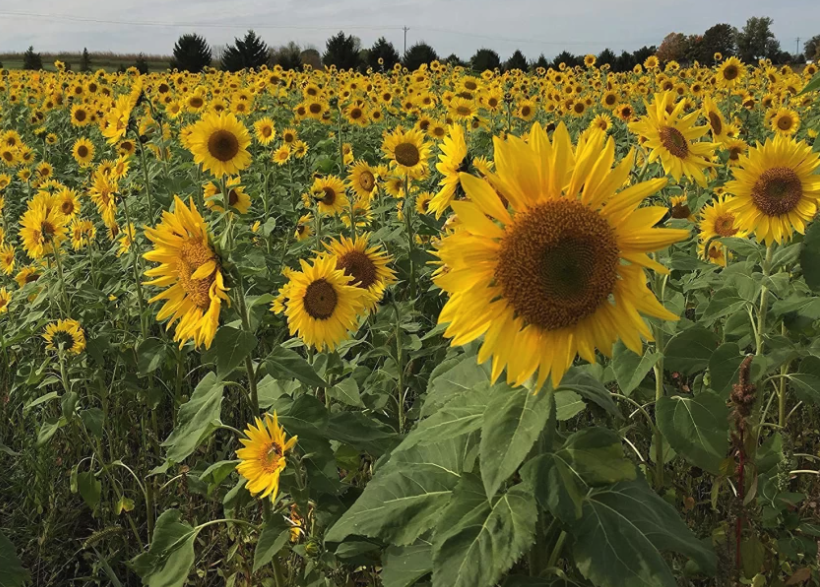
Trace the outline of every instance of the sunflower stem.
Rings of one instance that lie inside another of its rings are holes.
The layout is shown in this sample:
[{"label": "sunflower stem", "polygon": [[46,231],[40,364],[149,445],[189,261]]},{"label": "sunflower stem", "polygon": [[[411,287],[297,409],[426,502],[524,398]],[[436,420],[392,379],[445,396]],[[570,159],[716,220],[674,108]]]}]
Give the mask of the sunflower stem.
[{"label": "sunflower stem", "polygon": [[[790,362],[786,362],[781,367],[780,372],[780,376],[777,389],[778,395],[778,424],[780,428],[784,428],[787,420],[786,411],[786,381]],[[784,337],[786,334],[786,329],[785,324],[781,324],[781,333]]]},{"label": "sunflower stem", "polygon": [[398,433],[401,434],[403,430],[405,421],[404,404],[404,374],[403,357],[401,341],[401,329],[400,331],[401,318],[398,303],[394,300],[394,309],[396,317],[395,333],[396,343],[396,358],[398,374],[397,405]]},{"label": "sunflower stem", "polygon": [[[249,382],[251,406],[255,418],[259,413],[259,408],[258,391],[256,383],[256,375],[253,366],[252,360],[249,353],[245,358],[244,363]],[[244,288],[240,279],[240,292],[237,300],[243,328],[247,333],[253,335],[250,325],[248,310],[245,300]]]},{"label": "sunflower stem", "polygon": [[405,186],[404,190],[405,192],[404,205],[403,209],[405,218],[408,241],[410,276],[410,297],[414,299],[416,295],[415,264],[413,257],[414,249],[414,237],[411,219],[412,211],[412,204],[409,188],[409,176],[405,174]]},{"label": "sunflower stem", "polygon": [[766,282],[770,274],[773,252],[773,246],[767,246],[766,255],[762,265],[762,269],[763,273],[760,298],[760,305],[758,313],[758,320],[756,332],[756,355],[759,356],[763,354],[765,341],[764,341],[769,291]]},{"label": "sunflower stem", "polygon": [[66,289],[65,280],[60,255],[60,248],[58,244],[54,242],[52,238],[49,235],[49,241],[54,252],[55,262],[58,272],[59,281],[64,305],[64,317],[71,317],[71,310],[70,301]]},{"label": "sunflower stem", "polygon": [[144,146],[137,133],[136,142],[139,146],[141,162],[141,165],[143,173],[145,186],[144,187],[148,202],[149,214],[149,218],[152,224],[153,223],[154,217],[154,209],[152,192],[150,184],[150,179],[145,152]]},{"label": "sunflower stem", "polygon": [[[148,330],[145,312],[145,303],[140,276],[141,272],[140,261],[140,254],[139,247],[136,240],[136,230],[131,244],[132,264],[137,293],[140,321],[141,332],[144,340],[148,335]],[[132,224],[126,198],[123,194],[122,200],[127,222],[126,231]]]},{"label": "sunflower stem", "polygon": [[[654,371],[656,388],[655,395],[656,408],[664,394],[664,365],[662,352],[664,347],[664,334],[661,326],[657,326],[654,333],[656,349],[660,354],[660,358],[653,367]],[[663,435],[656,424],[654,428],[655,448],[655,485],[658,490],[662,488],[664,484],[664,440]],[[668,276],[664,276],[660,280],[658,297],[662,304],[665,296],[665,290]]]}]

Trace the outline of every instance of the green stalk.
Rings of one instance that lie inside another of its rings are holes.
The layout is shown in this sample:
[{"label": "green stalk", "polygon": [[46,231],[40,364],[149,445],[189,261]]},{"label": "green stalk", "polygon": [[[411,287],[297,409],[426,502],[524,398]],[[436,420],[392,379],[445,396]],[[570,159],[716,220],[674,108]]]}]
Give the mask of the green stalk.
[{"label": "green stalk", "polygon": [[[259,415],[259,409],[258,390],[256,382],[256,376],[253,367],[253,363],[250,355],[247,355],[244,360],[246,372],[248,377],[249,383],[251,406],[253,413],[253,418]],[[242,322],[243,329],[249,334],[253,334],[251,330],[247,306],[246,308],[244,290],[240,279],[240,285],[237,303]]]},{"label": "green stalk", "polygon": [[60,255],[60,247],[49,236],[49,242],[51,243],[54,254],[56,264],[58,271],[59,280],[64,306],[64,317],[71,317],[71,310],[70,301],[67,293],[64,276]]},{"label": "green stalk", "polygon": [[[653,367],[655,378],[655,398],[656,406],[664,395],[664,364],[662,352],[664,347],[664,335],[661,325],[655,328],[655,340],[656,350],[660,353],[660,358]],[[654,432],[656,449],[655,458],[655,483],[656,489],[661,489],[664,484],[664,439],[660,430],[655,426]],[[665,296],[665,289],[667,281],[667,276],[663,276],[660,282],[659,293],[659,298],[662,304]]]},{"label": "green stalk", "polygon": [[773,247],[769,244],[766,251],[766,256],[762,266],[764,283],[762,283],[760,299],[760,305],[758,313],[758,321],[756,333],[756,355],[759,356],[763,354],[764,346],[764,339],[767,313],[768,297],[768,288],[765,282],[766,278],[770,275],[773,252]]},{"label": "green stalk", "polygon": [[143,172],[145,187],[145,191],[148,199],[149,217],[151,223],[153,223],[154,217],[154,209],[152,192],[150,184],[150,178],[148,170],[144,147],[138,135],[136,136],[136,142],[139,146],[141,162],[141,165]]},{"label": "green stalk", "polygon": [[[777,390],[778,392],[778,424],[781,429],[785,427],[787,417],[786,416],[786,382],[789,366],[789,362],[785,362],[781,367],[780,372],[780,377]],[[781,334],[786,335],[786,329],[785,324],[781,324]]]},{"label": "green stalk", "polygon": [[398,430],[401,435],[405,424],[404,402],[405,393],[403,355],[401,341],[400,323],[401,323],[398,304],[394,300],[394,309],[396,317],[395,333],[396,343],[396,358],[398,373],[397,406]]},{"label": "green stalk", "polygon": [[406,225],[406,229],[408,241],[408,245],[410,268],[410,297],[414,299],[416,295],[415,264],[413,259],[414,245],[414,237],[411,219],[412,211],[412,204],[409,188],[409,176],[405,174],[405,190],[404,207],[403,207]]},{"label": "green stalk", "polygon": [[[145,303],[140,276],[142,272],[141,270],[139,245],[137,245],[136,232],[136,227],[131,245],[131,249],[133,270],[137,293],[140,316],[140,323],[143,339],[146,339],[148,335],[148,328],[145,313]],[[127,229],[132,225],[126,197],[123,196],[122,201],[126,217]]]}]

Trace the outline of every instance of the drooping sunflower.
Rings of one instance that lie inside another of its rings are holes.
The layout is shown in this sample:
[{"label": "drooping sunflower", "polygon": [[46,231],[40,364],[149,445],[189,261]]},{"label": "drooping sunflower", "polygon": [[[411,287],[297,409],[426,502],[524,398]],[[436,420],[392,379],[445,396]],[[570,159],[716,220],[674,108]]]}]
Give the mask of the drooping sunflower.
[{"label": "drooping sunflower", "polygon": [[724,142],[724,146],[729,154],[728,159],[728,164],[731,166],[739,165],[740,157],[746,153],[748,149],[748,145],[741,139],[728,139]]},{"label": "drooping sunflower", "polygon": [[301,241],[310,237],[313,233],[311,226],[313,219],[312,215],[309,213],[300,217],[295,230],[294,235],[297,241]]},{"label": "drooping sunflower", "polygon": [[0,270],[7,275],[11,275],[13,272],[15,264],[15,251],[11,244],[6,244],[0,245]]},{"label": "drooping sunflower", "polygon": [[333,256],[324,255],[313,259],[312,264],[300,259],[302,271],[292,273],[286,291],[287,295],[285,313],[291,335],[297,335],[309,346],[321,351],[327,349],[330,353],[348,336],[348,332],[356,328],[359,314],[364,310],[368,295],[367,291],[351,284],[354,278],[345,274],[343,270],[336,268],[337,262]]},{"label": "drooping sunflower", "polygon": [[679,196],[671,196],[669,210],[671,218],[678,219],[685,219],[690,221],[694,221],[694,216],[691,211],[690,207],[688,203],[688,199],[686,195]]},{"label": "drooping sunflower", "polygon": [[118,155],[122,157],[128,157],[134,154],[136,150],[136,146],[133,140],[128,139],[124,139],[118,144],[117,151]]},{"label": "drooping sunflower", "polygon": [[58,246],[66,237],[67,230],[66,225],[66,219],[57,207],[48,207],[46,202],[41,200],[26,211],[21,218],[19,235],[24,249],[31,259],[39,259],[53,251],[53,246]]},{"label": "drooping sunflower", "polygon": [[[697,141],[709,131],[709,126],[694,126],[700,113],[696,112],[684,115],[685,101],[674,102],[674,94],[667,92],[655,95],[653,104],[646,104],[647,116],[629,125],[629,130],[647,139],[643,146],[651,150],[648,159],[650,163],[660,159],[665,172],[671,175],[677,183],[683,175],[703,186],[708,182],[702,170],[712,166],[709,160],[713,153],[715,144],[708,142]],[[671,112],[666,108],[671,107]]]},{"label": "drooping sunflower", "polygon": [[4,287],[0,289],[0,314],[6,313],[8,311],[11,301],[11,295],[9,291]]},{"label": "drooping sunflower", "polygon": [[395,273],[388,265],[392,260],[391,256],[378,245],[369,246],[370,234],[366,233],[353,239],[341,236],[339,240],[332,240],[324,245],[327,250],[336,260],[336,268],[343,270],[345,274],[353,278],[350,284],[368,292],[368,296],[365,300],[366,306],[371,312],[381,300],[387,287],[396,281]]},{"label": "drooping sunflower", "polygon": [[38,280],[40,276],[38,269],[32,265],[24,267],[15,275],[14,279],[17,283],[19,288],[23,288],[26,284],[32,283]]},{"label": "drooping sunflower", "polygon": [[72,154],[77,163],[82,167],[88,167],[92,163],[95,151],[95,148],[92,142],[86,138],[80,138],[75,142],[72,150]]},{"label": "drooping sunflower", "polygon": [[[231,178],[226,182],[226,186],[228,193],[227,198],[227,202],[229,206],[235,209],[241,214],[246,214],[250,208],[251,202],[250,195],[246,193],[244,186],[241,185],[241,178],[237,176]],[[204,189],[204,202],[207,207],[218,212],[224,212],[223,199],[220,188],[216,186],[213,182],[209,182]]]},{"label": "drooping sunflower", "polygon": [[114,196],[118,189],[117,183],[110,178],[103,169],[99,168],[94,172],[93,184],[88,193],[90,198],[95,205],[97,210],[107,227],[110,227],[116,224],[116,201]]},{"label": "drooping sunflower", "polygon": [[349,184],[359,198],[367,200],[371,199],[376,192],[377,184],[377,179],[376,170],[371,167],[365,160],[360,160],[351,167],[348,179]]},{"label": "drooping sunflower", "polygon": [[[726,250],[721,242],[717,240],[713,240],[710,242],[707,240],[699,239],[697,247],[697,253],[698,257],[718,266],[725,267],[727,254],[731,259],[731,253]],[[708,243],[709,248],[707,252],[706,248]]]},{"label": "drooping sunflower", "polygon": [[146,260],[159,263],[160,266],[147,270],[144,275],[154,278],[145,285],[167,287],[164,291],[150,299],[149,304],[165,299],[165,303],[157,316],[158,321],[169,319],[168,328],[177,323],[174,338],[182,346],[188,340],[193,340],[196,347],[204,346],[209,349],[218,328],[220,310],[223,301],[230,303],[227,295],[219,260],[212,248],[205,222],[191,198],[189,207],[176,195],[173,213],[165,210],[161,223],[155,228],[145,228],[145,235],[154,244],[154,248],[143,255]]},{"label": "drooping sunflower", "polygon": [[131,113],[135,104],[129,95],[122,95],[118,97],[106,116],[102,133],[107,140],[108,144],[114,145],[124,138],[126,134]]},{"label": "drooping sunflower", "polygon": [[43,336],[46,342],[46,349],[53,351],[65,351],[77,355],[83,352],[86,346],[86,341],[85,334],[79,322],[73,319],[64,319],[48,325]]},{"label": "drooping sunflower", "polygon": [[416,196],[415,203],[415,209],[418,214],[427,214],[431,211],[430,208],[430,203],[434,196],[434,194],[427,192],[422,192]]},{"label": "drooping sunflower", "polygon": [[771,130],[780,135],[787,136],[795,135],[800,127],[800,118],[796,111],[786,108],[779,108],[778,110],[771,113],[770,120]]},{"label": "drooping sunflower", "polygon": [[463,166],[468,153],[463,127],[457,124],[449,127],[449,136],[444,139],[436,168],[441,173],[443,177],[439,184],[441,188],[430,203],[429,209],[436,213],[436,218],[440,218],[443,213],[448,210],[459,186],[459,172],[464,171]]},{"label": "drooping sunflower", "polygon": [[429,157],[430,146],[424,141],[422,133],[416,129],[405,130],[397,128],[391,133],[386,135],[382,147],[384,154],[390,161],[390,165],[403,175],[413,178],[420,177],[425,171]]},{"label": "drooping sunflower", "polygon": [[225,175],[235,175],[251,163],[251,157],[247,149],[251,141],[248,131],[235,115],[230,113],[209,113],[196,123],[189,139],[190,150],[194,157],[194,161],[215,176],[219,178]]},{"label": "drooping sunflower", "polygon": [[[574,149],[565,125],[558,125],[551,142],[538,122],[531,130],[529,145],[516,137],[494,141],[497,171],[485,180],[464,174],[461,181],[469,200],[452,203],[461,228],[443,238],[437,250],[444,269],[434,280],[450,297],[439,317],[439,323],[450,323],[444,335],[458,346],[485,335],[478,357],[480,363],[492,358],[492,380],[496,380],[506,368],[508,382],[519,386],[537,372],[537,389],[550,377],[556,386],[577,355],[594,363],[596,348],[609,357],[614,343],[620,338],[634,352],[642,352],[641,336],[651,341],[651,333],[641,314],[673,321],[678,318],[662,306],[647,287],[645,268],[663,272],[667,269],[646,255],[687,237],[689,231],[652,228],[667,212],[666,207],[638,207],[644,199],[666,185],[666,178],[649,180],[617,192],[629,176],[633,155],[629,154],[613,170],[615,143],[601,132],[592,133],[583,145]],[[510,212],[499,196],[509,202]]]},{"label": "drooping sunflower", "polygon": [[737,226],[754,234],[758,241],[762,241],[769,245],[789,240],[794,231],[803,234],[806,226],[813,218],[817,211],[820,198],[820,176],[814,173],[820,165],[820,155],[811,151],[812,147],[803,142],[798,142],[781,135],[750,149],[747,155],[741,156],[737,166],[732,168],[733,179],[726,184],[726,191],[736,196],[729,207],[736,215]]},{"label": "drooping sunflower", "polygon": [[311,193],[318,206],[318,210],[324,214],[331,215],[342,214],[348,210],[350,203],[345,193],[345,184],[339,177],[333,175],[316,179],[311,187]]},{"label": "drooping sunflower", "polygon": [[136,236],[136,232],[133,223],[125,225],[119,236],[119,245],[115,256],[120,257],[129,252]]},{"label": "drooping sunflower", "polygon": [[266,146],[274,140],[275,136],[275,125],[271,118],[267,117],[263,117],[254,123],[254,130],[256,139],[261,145]]},{"label": "drooping sunflower", "polygon": [[241,462],[236,467],[237,472],[248,481],[246,486],[250,493],[255,496],[259,494],[260,498],[270,498],[271,502],[275,502],[278,495],[280,474],[287,467],[286,454],[296,445],[298,437],[294,435],[288,440],[283,428],[279,425],[276,411],[272,417],[265,413],[264,422],[259,418],[255,419],[256,426],[249,424],[245,432],[246,438],[239,439],[244,448],[237,450],[236,455]]}]

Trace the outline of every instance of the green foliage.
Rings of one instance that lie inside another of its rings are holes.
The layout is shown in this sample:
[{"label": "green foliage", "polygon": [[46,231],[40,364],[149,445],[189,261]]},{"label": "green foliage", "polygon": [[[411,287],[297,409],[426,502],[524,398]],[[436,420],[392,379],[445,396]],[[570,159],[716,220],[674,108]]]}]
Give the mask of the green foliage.
[{"label": "green foliage", "polygon": [[23,69],[30,70],[39,70],[43,68],[42,58],[41,58],[40,54],[35,52],[32,45],[30,46],[23,56]]},{"label": "green foliage", "polygon": [[338,70],[357,69],[360,63],[360,45],[359,40],[351,35],[346,35],[341,31],[336,35],[332,36],[326,43],[326,49],[322,57],[323,65],[330,66],[335,66]]},{"label": "green foliage", "polygon": [[435,50],[429,45],[423,42],[418,42],[411,46],[403,57],[403,65],[412,71],[419,68],[424,64],[428,65],[439,58]]},{"label": "green foliage", "polygon": [[668,396],[661,397],[656,405],[657,415],[657,425],[674,450],[689,460],[695,465],[716,475],[720,474],[721,464],[727,455],[729,443],[729,412],[725,400],[715,393],[702,392],[692,397]]},{"label": "green foliage", "polygon": [[375,71],[388,71],[392,69],[394,65],[400,61],[399,55],[392,43],[388,41],[383,37],[379,37],[370,49],[368,55],[368,66]]},{"label": "green foliage", "polygon": [[235,38],[234,43],[226,48],[222,56],[221,66],[225,71],[236,72],[245,69],[258,69],[263,65],[267,64],[269,56],[269,49],[266,43],[260,38],[256,34],[253,30],[249,30],[243,39]]},{"label": "green foliage", "polygon": [[473,70],[480,72],[500,68],[501,64],[500,57],[493,49],[482,48],[477,50],[470,60],[470,64]]},{"label": "green foliage", "polygon": [[204,38],[196,34],[184,34],[176,41],[173,51],[173,56],[170,66],[173,69],[177,69],[194,73],[200,72],[211,65],[212,53],[210,48]]},{"label": "green foliage", "polygon": [[28,580],[30,576],[29,572],[23,567],[16,553],[14,546],[11,541],[0,531],[0,587],[22,587]]}]

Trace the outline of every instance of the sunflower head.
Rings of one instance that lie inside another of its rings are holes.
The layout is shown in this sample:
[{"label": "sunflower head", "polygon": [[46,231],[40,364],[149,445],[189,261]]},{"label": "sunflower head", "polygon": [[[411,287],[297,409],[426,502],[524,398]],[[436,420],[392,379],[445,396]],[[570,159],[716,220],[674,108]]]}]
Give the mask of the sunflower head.
[{"label": "sunflower head", "polygon": [[231,113],[208,113],[195,125],[188,140],[190,150],[194,156],[194,161],[217,178],[226,175],[235,175],[250,164],[251,158],[247,150],[250,143],[250,136],[245,126]]},{"label": "sunflower head", "polygon": [[279,424],[276,412],[272,416],[266,414],[263,419],[256,418],[255,425],[250,423],[245,431],[246,438],[239,439],[244,448],[239,449],[236,454],[240,462],[236,468],[238,473],[248,481],[246,486],[252,495],[270,499],[275,503],[279,489],[279,479],[281,472],[287,467],[286,453],[293,449],[297,441],[296,435],[288,439],[284,430]]},{"label": "sunflower head", "polygon": [[86,345],[85,333],[77,320],[69,319],[65,319],[48,325],[43,336],[46,342],[46,349],[58,352],[67,352],[75,355],[79,354],[85,349]]}]

